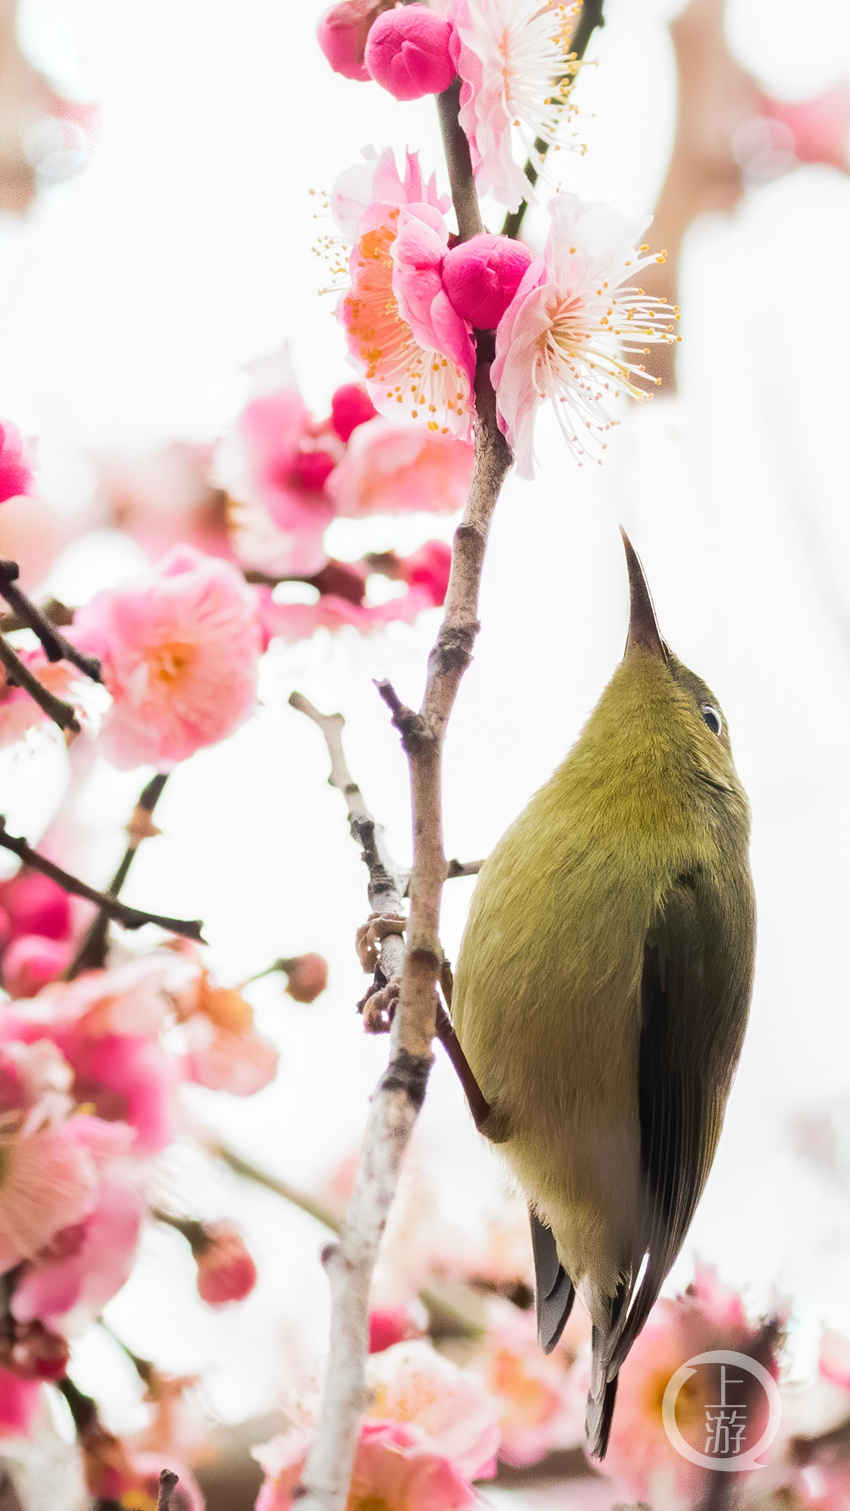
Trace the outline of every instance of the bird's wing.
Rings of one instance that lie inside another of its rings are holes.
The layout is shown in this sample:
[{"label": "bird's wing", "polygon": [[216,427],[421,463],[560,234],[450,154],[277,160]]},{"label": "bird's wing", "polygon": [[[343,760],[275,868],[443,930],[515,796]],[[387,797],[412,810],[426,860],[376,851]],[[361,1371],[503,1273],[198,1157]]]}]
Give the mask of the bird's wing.
[{"label": "bird's wing", "polygon": [[639,1110],[642,1162],[646,1184],[646,1263],[633,1297],[607,1340],[606,1374],[613,1379],[644,1324],[685,1237],[710,1169],[719,1136],[735,1052],[730,1054],[731,1037],[725,1033],[729,1005],[711,998],[710,944],[706,917],[690,879],[683,879],[668,892],[645,944],[642,983],[642,1027],[639,1068]]},{"label": "bird's wing", "polygon": [[573,1306],[575,1291],[571,1280],[558,1259],[554,1234],[530,1209],[532,1244],[535,1268],[535,1296],[538,1342],[544,1353],[549,1354],[558,1342]]}]

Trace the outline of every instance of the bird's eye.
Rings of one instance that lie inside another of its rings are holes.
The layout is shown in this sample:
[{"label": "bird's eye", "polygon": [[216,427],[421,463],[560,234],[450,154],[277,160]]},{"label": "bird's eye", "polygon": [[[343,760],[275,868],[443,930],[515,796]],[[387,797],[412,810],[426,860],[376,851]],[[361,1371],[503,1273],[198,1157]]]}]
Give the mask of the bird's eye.
[{"label": "bird's eye", "polygon": [[722,731],[722,719],[720,713],[713,705],[707,704],[702,704],[700,710],[704,721],[713,734],[719,736]]}]

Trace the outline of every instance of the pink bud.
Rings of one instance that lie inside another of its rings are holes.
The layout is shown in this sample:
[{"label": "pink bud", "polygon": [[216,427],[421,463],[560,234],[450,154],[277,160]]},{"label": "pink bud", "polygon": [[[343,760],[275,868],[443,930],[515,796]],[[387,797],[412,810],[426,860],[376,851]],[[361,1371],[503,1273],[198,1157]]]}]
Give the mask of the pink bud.
[{"label": "pink bud", "polygon": [[319,22],[317,33],[320,47],[333,70],[348,78],[368,82],[370,75],[364,64],[364,51],[369,31],[375,19],[385,5],[375,0],[342,0],[328,11]]},{"label": "pink bud", "polygon": [[448,22],[437,16],[426,5],[415,3],[388,10],[377,19],[368,34],[365,51],[365,63],[371,77],[399,100],[414,100],[429,94],[441,93],[448,88],[455,73],[450,51],[451,29]]},{"label": "pink bud", "polygon": [[27,452],[27,445],[22,439],[15,426],[8,422],[0,423],[0,502],[22,495],[32,495],[34,488],[34,479]]},{"label": "pink bud", "polygon": [[421,1336],[421,1329],[418,1328],[404,1306],[390,1308],[374,1309],[369,1314],[369,1354],[380,1353],[400,1342],[409,1340]]},{"label": "pink bud", "polygon": [[295,483],[305,489],[320,492],[335,465],[334,459],[327,451],[317,450],[315,451],[300,451],[294,461],[290,475]]},{"label": "pink bud", "polygon": [[199,1233],[190,1239],[197,1266],[197,1288],[202,1300],[214,1306],[244,1299],[254,1287],[257,1277],[256,1266],[241,1235],[234,1227],[225,1222],[199,1224]]},{"label": "pink bud", "polygon": [[307,953],[301,956],[281,962],[282,966],[288,975],[287,993],[297,1002],[311,1003],[326,989],[328,977],[328,966],[324,958],[316,953]]},{"label": "pink bud", "polygon": [[448,586],[451,564],[451,547],[438,539],[426,543],[416,551],[405,557],[398,558],[398,576],[412,586],[424,587],[430,595],[435,606],[441,606],[444,602]]},{"label": "pink bud", "polygon": [[12,941],[4,955],[2,965],[3,987],[13,999],[32,998],[47,984],[58,979],[71,963],[74,951],[71,943],[38,935],[21,935]]},{"label": "pink bud", "polygon": [[12,936],[38,934],[51,939],[67,938],[71,930],[71,910],[69,897],[58,884],[40,873],[23,871],[2,887],[2,904],[11,924]]},{"label": "pink bud", "polygon": [[342,441],[347,443],[354,430],[362,424],[376,417],[377,413],[365,389],[356,383],[342,385],[334,392],[331,402],[333,428]]},{"label": "pink bud", "polygon": [[449,250],[443,260],[442,271],[443,286],[455,312],[477,329],[494,330],[515,294],[532,260],[532,253],[525,245],[508,237],[485,233],[481,233]]}]

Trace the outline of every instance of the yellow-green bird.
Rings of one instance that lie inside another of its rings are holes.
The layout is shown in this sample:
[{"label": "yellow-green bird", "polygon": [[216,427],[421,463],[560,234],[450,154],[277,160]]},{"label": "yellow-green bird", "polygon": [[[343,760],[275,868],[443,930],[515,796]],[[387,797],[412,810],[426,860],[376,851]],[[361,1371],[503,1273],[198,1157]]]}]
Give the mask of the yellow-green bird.
[{"label": "yellow-green bird", "polygon": [[453,1020],[458,1039],[490,1110],[482,1131],[499,1145],[531,1208],[539,1342],[547,1352],[556,1345],[578,1291],[592,1320],[593,1362],[587,1417],[588,1448],[600,1459],[606,1451],[619,1369],[648,1315],[684,1239],[710,1170],[745,1029],[754,971],[755,905],[748,860],[749,808],[733,760],[725,719],[711,689],[677,659],[662,639],[640,562],[624,532],[630,589],[630,622],[624,656],[571,752],[503,837],[481,871],[460,950],[453,997]]}]

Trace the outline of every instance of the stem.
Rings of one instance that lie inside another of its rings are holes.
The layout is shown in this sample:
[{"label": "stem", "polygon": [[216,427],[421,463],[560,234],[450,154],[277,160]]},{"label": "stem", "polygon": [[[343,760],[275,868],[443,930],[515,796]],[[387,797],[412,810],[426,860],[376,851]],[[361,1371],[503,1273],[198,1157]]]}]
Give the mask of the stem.
[{"label": "stem", "polygon": [[8,683],[20,685],[56,725],[63,730],[68,730],[77,735],[81,730],[72,706],[57,697],[46,688],[18,656],[4,638],[0,635],[0,660],[6,669]]},{"label": "stem", "polygon": [[0,815],[0,846],[17,855],[26,866],[47,876],[69,893],[92,901],[110,917],[121,923],[124,928],[134,930],[148,923],[154,923],[163,929],[202,944],[206,943],[202,936],[202,924],[199,920],[187,921],[134,909],[96,890],[64,870],[31,848],[24,839],[11,836],[5,831],[5,821]]},{"label": "stem", "polygon": [[[605,25],[603,11],[604,0],[584,0],[578,25],[572,40],[572,52],[576,62],[583,58],[594,30]],[[523,219],[528,208],[528,202],[523,200],[517,209],[506,214],[501,234],[517,239]],[[539,178],[539,170],[531,158],[525,164],[524,173],[533,187]],[[534,144],[534,150],[539,159],[545,158],[550,143],[538,137]]]},{"label": "stem", "polygon": [[159,1488],[157,1504],[157,1511],[170,1511],[173,1492],[176,1488],[179,1480],[178,1474],[164,1468],[160,1473],[159,1480]]},{"label": "stem", "polygon": [[317,1200],[297,1189],[281,1179],[257,1167],[214,1137],[201,1137],[205,1148],[238,1175],[275,1193],[316,1220],[335,1234],[341,1231],[342,1223],[330,1210]]},{"label": "stem", "polygon": [[[454,537],[451,573],[440,632],[429,657],[425,694],[418,715],[403,707],[387,683],[380,690],[393,709],[410,765],[414,865],[410,882],[410,913],[392,1033],[390,1062],[374,1093],[355,1185],[338,1243],[325,1248],[323,1259],[331,1285],[332,1313],[327,1382],[322,1418],[303,1478],[308,1493],[298,1511],[344,1511],[367,1392],[365,1376],[370,1288],[378,1247],[397,1187],[402,1161],[427,1087],[437,1007],[436,983],[444,960],[438,932],[441,895],[447,869],[443,848],[441,791],[442,747],[449,718],[478,630],[478,593],[489,526],[500,489],[513,457],[498,427],[489,360],[480,354],[476,374],[475,468],[464,517]],[[461,239],[481,230],[468,147],[457,119],[459,88],[454,86],[437,99]],[[360,791],[338,764],[330,779],[346,793],[353,832]],[[335,715],[337,735],[343,721]]]},{"label": "stem", "polygon": [[[38,611],[49,624],[55,626],[68,626],[73,623],[75,611],[58,600],[52,597],[39,607]],[[21,629],[30,627],[29,622],[17,613],[12,611],[0,617],[0,633],[6,634]]]},{"label": "stem", "polygon": [[[105,895],[113,900],[118,897],[128,874],[137,850],[143,838],[158,833],[150,821],[150,817],[162,793],[168,778],[167,774],[157,774],[146,786],[140,796],[128,828],[130,842]],[[102,908],[91,924],[64,979],[71,980],[84,971],[103,967],[105,962],[109,919],[110,915]]]},{"label": "stem", "polygon": [[32,629],[40,641],[49,661],[56,662],[64,659],[75,665],[92,680],[101,682],[100,662],[95,658],[85,656],[58,632],[48,618],[23,592],[17,585],[19,570],[17,563],[10,561],[0,561],[0,593],[6,600],[22,624]]}]

